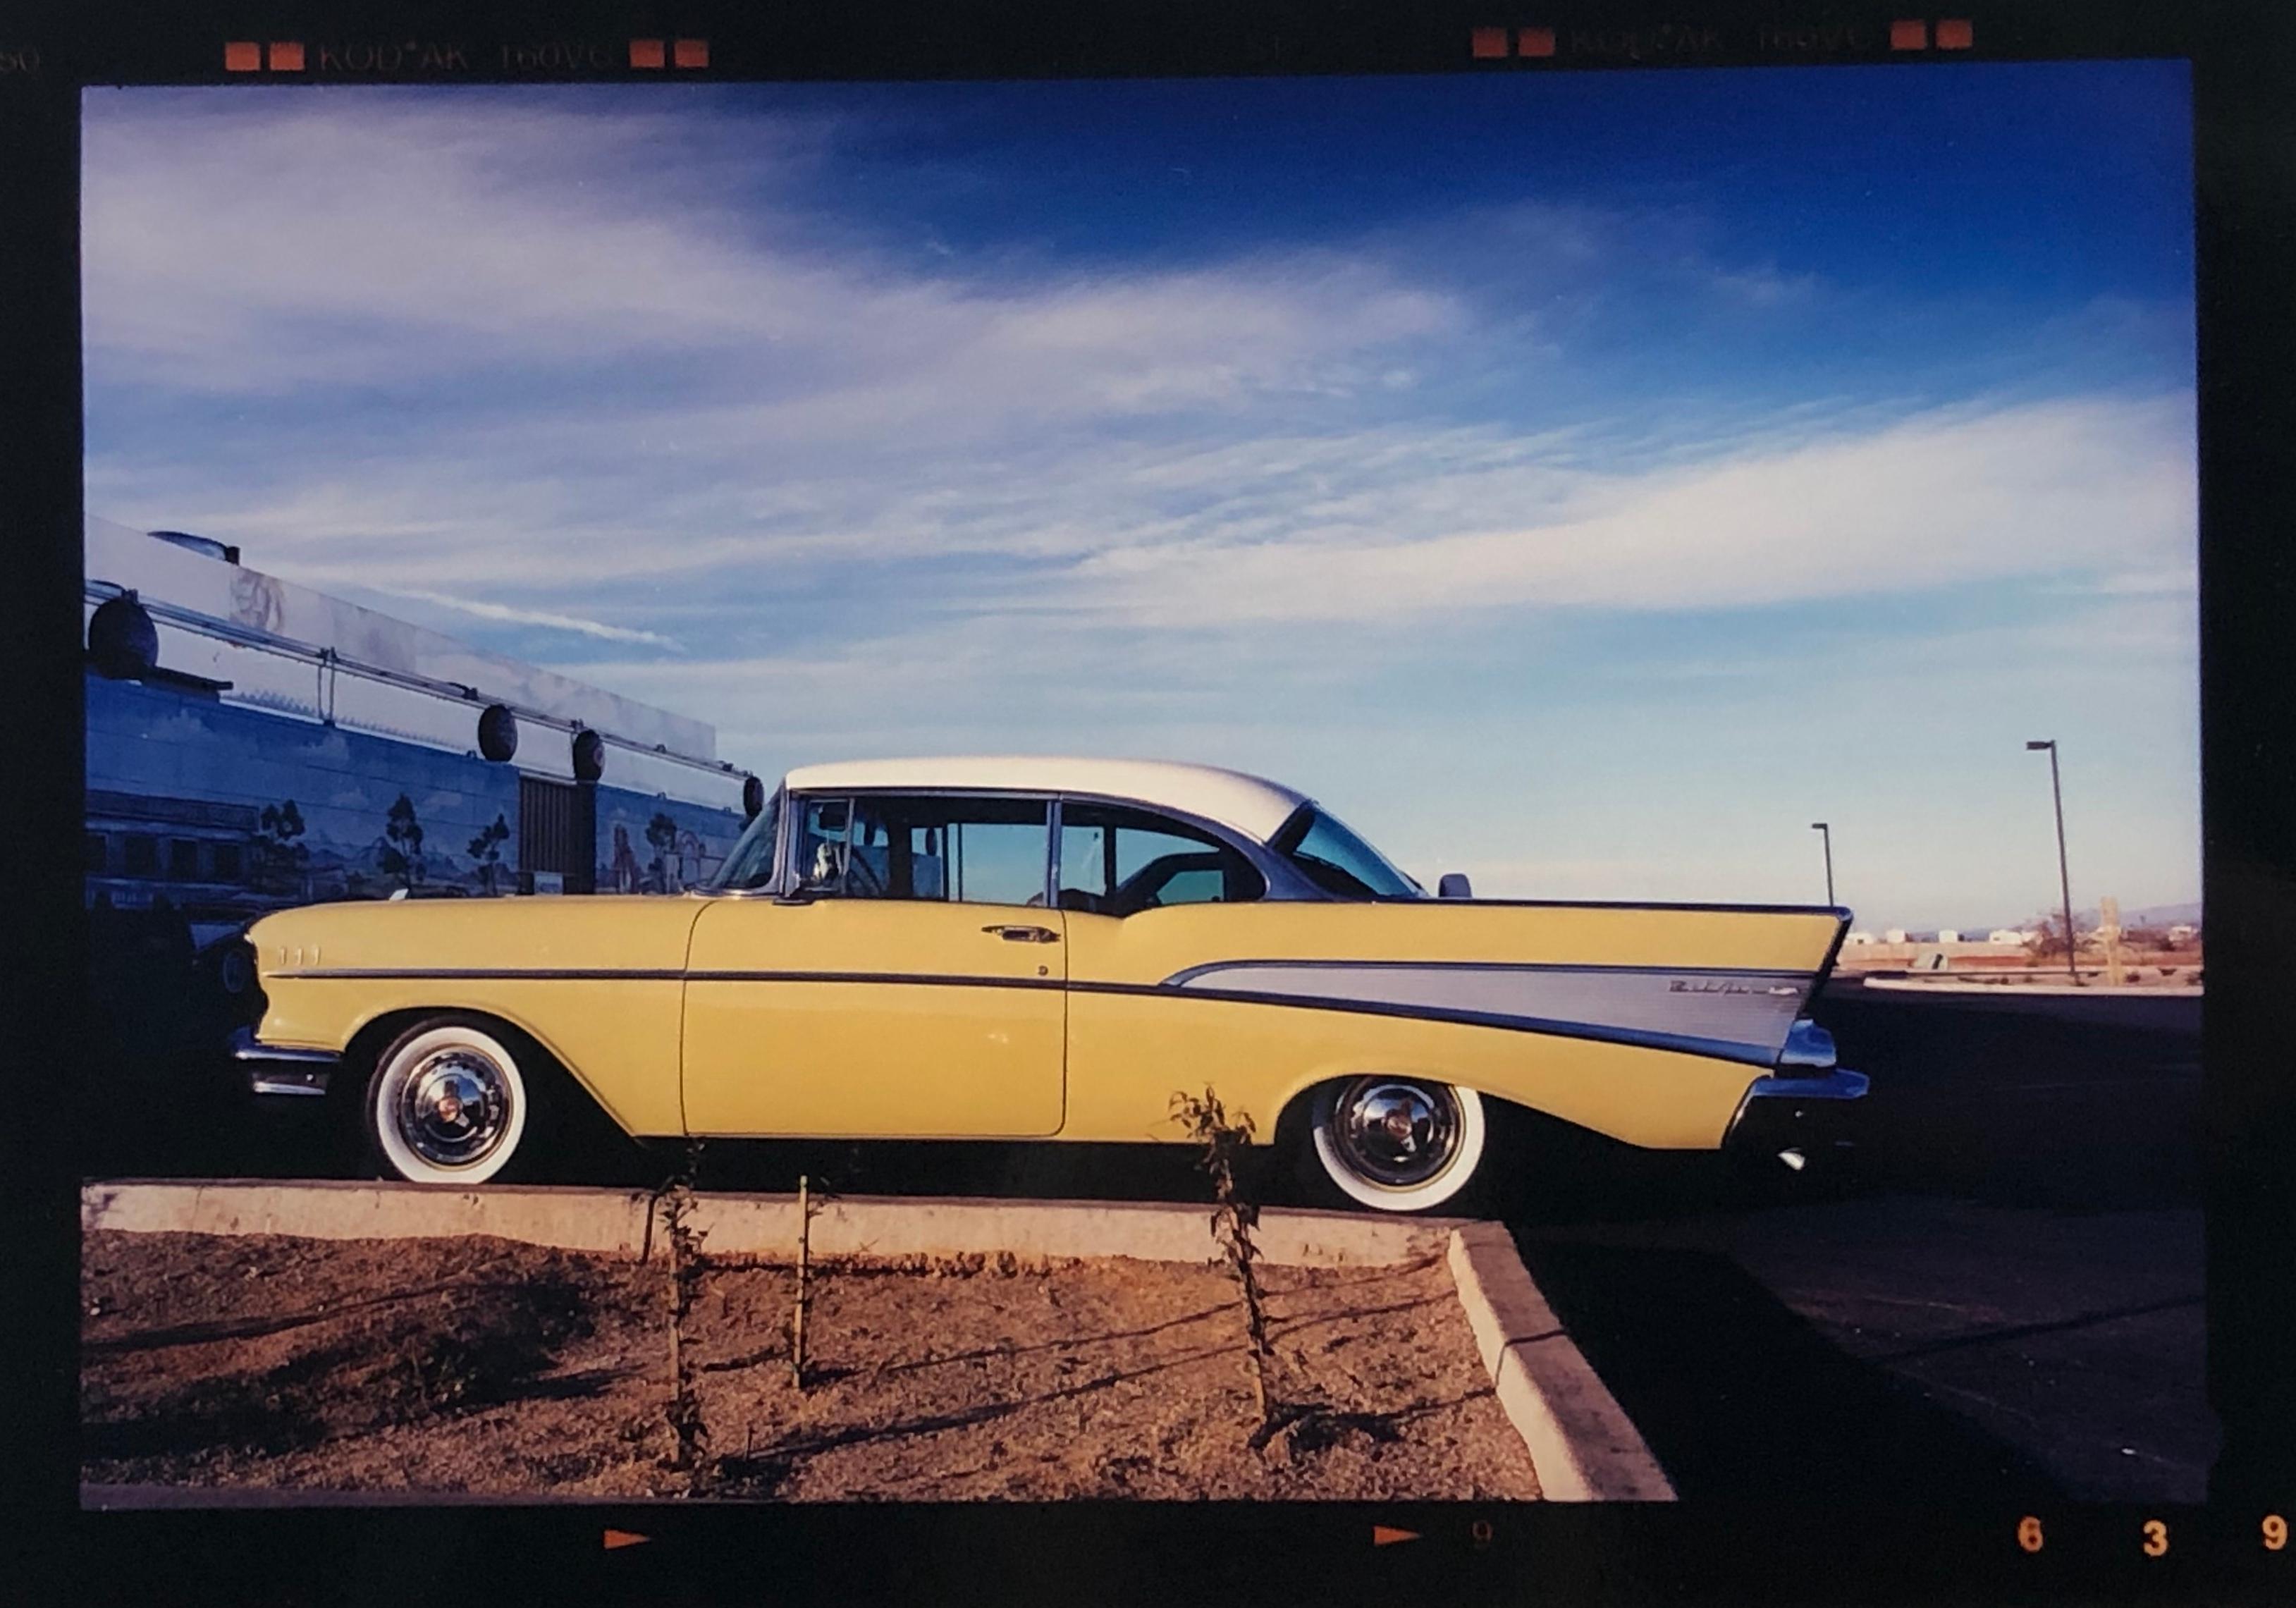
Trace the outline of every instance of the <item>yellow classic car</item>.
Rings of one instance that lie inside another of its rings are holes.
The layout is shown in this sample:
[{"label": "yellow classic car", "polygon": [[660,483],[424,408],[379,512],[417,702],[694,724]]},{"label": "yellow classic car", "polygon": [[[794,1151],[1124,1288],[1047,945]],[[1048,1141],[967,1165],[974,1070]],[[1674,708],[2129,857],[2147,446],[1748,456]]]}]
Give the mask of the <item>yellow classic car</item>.
[{"label": "yellow classic car", "polygon": [[262,1013],[234,1046],[258,1091],[355,1100],[374,1163],[388,1177],[464,1186],[532,1165],[551,1112],[588,1102],[628,1136],[1177,1142],[1171,1095],[1209,1086],[1267,1142],[1291,1143],[1341,1196],[1376,1210],[1420,1210],[1452,1200],[1485,1162],[1488,1101],[1513,1103],[1640,1146],[1711,1150],[1731,1139],[1801,1161],[1798,1142],[1866,1091],[1802,1011],[1830,970],[1849,913],[1831,907],[1476,900],[1456,876],[1432,897],[1314,800],[1266,779],[1206,767],[1147,761],[977,758],[832,764],[794,770],[752,821],[710,885],[684,894],[331,904],[273,914],[250,928]]}]

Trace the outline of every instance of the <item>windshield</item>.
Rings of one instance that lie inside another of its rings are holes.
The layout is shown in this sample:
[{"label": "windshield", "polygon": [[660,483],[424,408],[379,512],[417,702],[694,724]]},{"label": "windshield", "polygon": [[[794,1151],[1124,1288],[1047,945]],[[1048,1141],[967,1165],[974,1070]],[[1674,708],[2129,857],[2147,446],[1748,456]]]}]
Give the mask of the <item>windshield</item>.
[{"label": "windshield", "polygon": [[1348,899],[1423,898],[1424,890],[1333,816],[1312,803],[1302,806],[1276,834],[1270,846],[1288,858],[1324,891]]},{"label": "windshield", "polygon": [[734,845],[715,879],[707,885],[709,891],[755,890],[770,885],[776,869],[775,851],[778,823],[784,793],[777,789]]}]

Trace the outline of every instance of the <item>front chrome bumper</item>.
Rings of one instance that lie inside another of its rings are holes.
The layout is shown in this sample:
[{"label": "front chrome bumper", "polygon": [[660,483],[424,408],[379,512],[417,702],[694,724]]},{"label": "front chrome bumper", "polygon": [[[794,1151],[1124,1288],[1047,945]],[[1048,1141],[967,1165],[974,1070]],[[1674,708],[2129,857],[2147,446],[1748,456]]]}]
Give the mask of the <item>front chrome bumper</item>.
[{"label": "front chrome bumper", "polygon": [[246,1070],[251,1093],[258,1095],[316,1096],[325,1095],[332,1071],[340,1062],[340,1054],[328,1050],[264,1045],[256,1038],[252,1030],[243,1026],[233,1033],[227,1045],[230,1056]]}]

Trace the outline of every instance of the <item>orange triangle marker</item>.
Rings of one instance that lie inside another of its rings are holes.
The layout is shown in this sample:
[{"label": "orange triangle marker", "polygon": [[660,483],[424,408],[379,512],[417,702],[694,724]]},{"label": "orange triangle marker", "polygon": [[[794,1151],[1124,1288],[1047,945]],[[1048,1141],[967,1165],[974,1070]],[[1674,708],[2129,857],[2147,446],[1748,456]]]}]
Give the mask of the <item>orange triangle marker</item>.
[{"label": "orange triangle marker", "polygon": [[613,1529],[606,1529],[603,1532],[603,1548],[609,1550],[647,1543],[652,1538],[643,1534]]},{"label": "orange triangle marker", "polygon": [[1398,1528],[1375,1524],[1373,1530],[1374,1545],[1382,1546],[1421,1538],[1421,1533]]}]

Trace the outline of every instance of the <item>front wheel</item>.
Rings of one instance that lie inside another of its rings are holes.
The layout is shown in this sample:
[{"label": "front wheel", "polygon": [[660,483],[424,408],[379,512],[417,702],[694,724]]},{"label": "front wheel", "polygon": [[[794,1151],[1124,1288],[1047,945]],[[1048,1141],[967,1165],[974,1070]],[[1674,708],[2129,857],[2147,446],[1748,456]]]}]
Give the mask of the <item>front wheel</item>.
[{"label": "front wheel", "polygon": [[364,1115],[373,1154],[388,1174],[410,1182],[443,1185],[472,1185],[496,1177],[517,1158],[532,1117],[531,1087],[516,1057],[492,1027],[450,1016],[419,1022],[381,1051],[366,1087]]},{"label": "front wheel", "polygon": [[1427,1210],[1450,1201],[1469,1185],[1480,1164],[1486,1143],[1485,1112],[1476,1092],[1414,1078],[1374,1074],[1326,1085],[1315,1096],[1310,1117],[1312,1151],[1328,1181],[1354,1202],[1376,1210],[1402,1212]]}]

